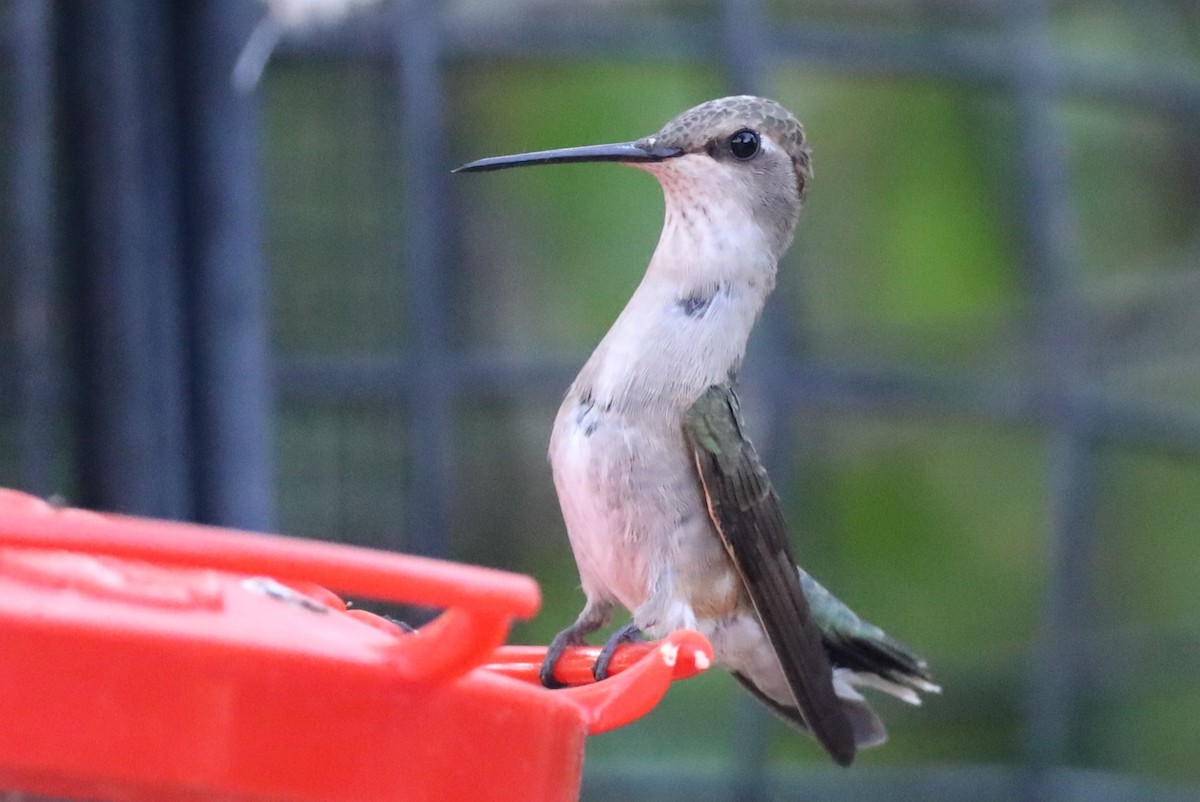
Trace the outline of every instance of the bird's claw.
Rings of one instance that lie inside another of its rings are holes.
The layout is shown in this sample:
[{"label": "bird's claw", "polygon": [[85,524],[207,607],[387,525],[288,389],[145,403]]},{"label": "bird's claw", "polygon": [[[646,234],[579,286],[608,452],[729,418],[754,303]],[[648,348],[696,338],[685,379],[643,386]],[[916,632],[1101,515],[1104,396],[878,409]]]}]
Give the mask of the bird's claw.
[{"label": "bird's claw", "polygon": [[548,648],[545,657],[539,670],[539,678],[543,686],[548,689],[554,690],[568,687],[563,683],[559,682],[554,675],[557,664],[567,648],[581,645],[585,642],[583,637],[576,628],[570,627],[555,636]]},{"label": "bird's claw", "polygon": [[592,673],[597,683],[608,678],[608,672],[611,661],[618,647],[624,644],[641,639],[641,631],[634,622],[630,622],[616,631],[605,643],[592,667]]}]

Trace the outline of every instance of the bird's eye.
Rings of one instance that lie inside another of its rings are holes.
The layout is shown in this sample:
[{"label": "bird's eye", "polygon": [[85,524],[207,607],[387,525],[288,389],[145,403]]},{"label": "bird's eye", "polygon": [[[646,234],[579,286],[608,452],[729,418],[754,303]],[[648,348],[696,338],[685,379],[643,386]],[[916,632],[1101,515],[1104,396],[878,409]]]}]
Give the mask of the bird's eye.
[{"label": "bird's eye", "polygon": [[755,156],[760,148],[760,139],[757,133],[749,129],[741,129],[732,135],[729,140],[730,150],[738,160],[747,160]]}]

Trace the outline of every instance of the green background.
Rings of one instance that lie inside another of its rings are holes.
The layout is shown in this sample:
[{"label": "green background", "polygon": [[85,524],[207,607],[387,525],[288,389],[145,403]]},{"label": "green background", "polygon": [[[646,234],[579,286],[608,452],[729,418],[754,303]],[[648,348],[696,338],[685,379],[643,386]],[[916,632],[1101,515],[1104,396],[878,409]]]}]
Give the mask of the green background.
[{"label": "green background", "polygon": [[[861,756],[862,764],[1014,762],[1023,754],[1024,696],[1051,556],[1047,429],[1035,422],[983,420],[931,411],[818,408],[787,414],[783,446],[772,450],[797,551],[804,564],[857,610],[923,651],[946,690],[919,709],[880,700],[892,742]],[[781,268],[776,305],[788,348],[821,364],[903,375],[969,377],[1003,388],[1034,380],[1031,279],[1023,263],[1017,137],[1022,121],[1003,88],[978,89],[956,81],[854,75],[786,66],[771,71],[763,89],[806,122],[816,174],[795,244]],[[387,68],[284,60],[269,69],[263,91],[275,348],[283,355],[390,353],[405,346],[409,303],[397,271],[400,219],[422,208],[401,209],[394,161],[398,150],[422,145],[392,140],[394,100]],[[1200,729],[1200,465],[1194,453],[1101,439],[1096,448],[1095,560],[1086,568],[1094,627],[1077,635],[1100,670],[1085,685],[1067,761],[1071,766],[1154,776],[1169,782],[1200,782],[1197,740]],[[1082,365],[1091,387],[1126,402],[1186,415],[1200,412],[1197,251],[1200,217],[1196,120],[1126,104],[1067,99],[1054,109],[1066,132],[1082,320],[1093,350]],[[532,353],[580,362],[619,312],[655,246],[662,218],[662,195],[649,175],[609,164],[454,177],[451,276],[457,349],[486,354]],[[710,65],[652,61],[527,59],[455,61],[446,80],[447,147],[455,164],[485,155],[634,138],[652,132],[678,111],[726,91],[721,71]],[[544,611],[514,632],[516,642],[547,642],[583,604],[543,455],[558,396],[531,391],[527,398],[466,402],[456,409],[452,557],[533,574],[543,586]],[[404,418],[389,408],[284,404],[277,422],[281,528],[306,535],[368,541],[394,535],[408,469]],[[719,767],[737,761],[729,736],[737,717],[756,716],[728,676],[715,672],[679,686],[646,720],[589,743],[589,771],[644,764]],[[1156,27],[1115,5],[1065,4],[1054,16],[1055,56],[1195,73],[1198,44],[1195,14]],[[771,722],[771,760],[782,765],[824,761],[815,746]],[[832,6],[777,10],[782,17],[867,22]]]}]

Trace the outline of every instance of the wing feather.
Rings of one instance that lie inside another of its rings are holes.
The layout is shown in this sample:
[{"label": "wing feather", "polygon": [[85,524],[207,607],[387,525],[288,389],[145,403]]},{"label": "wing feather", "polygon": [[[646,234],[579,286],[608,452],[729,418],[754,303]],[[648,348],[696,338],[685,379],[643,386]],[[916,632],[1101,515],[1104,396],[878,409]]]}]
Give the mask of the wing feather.
[{"label": "wing feather", "polygon": [[713,385],[691,406],[685,419],[685,435],[692,450],[713,523],[746,588],[759,619],[778,658],[805,726],[840,765],[852,763],[856,752],[854,731],[834,690],[829,660],[800,582],[780,506],[758,454],[744,434],[738,400],[731,385]]}]

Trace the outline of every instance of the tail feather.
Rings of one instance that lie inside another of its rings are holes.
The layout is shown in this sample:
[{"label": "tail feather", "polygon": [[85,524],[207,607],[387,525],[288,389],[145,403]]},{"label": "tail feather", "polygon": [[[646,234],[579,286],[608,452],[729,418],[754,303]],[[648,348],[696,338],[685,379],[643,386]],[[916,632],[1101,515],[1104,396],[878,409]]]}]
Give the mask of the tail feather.
[{"label": "tail feather", "polygon": [[[850,723],[854,736],[856,748],[862,749],[880,745],[887,740],[886,730],[882,722],[861,696],[853,692],[855,698],[846,698],[841,695],[837,682],[834,689],[839,691],[839,700],[843,711]],[[732,672],[736,680],[758,700],[784,721],[802,732],[810,732],[797,706],[781,703],[762,692],[750,679],[738,672]]]},{"label": "tail feather", "polygon": [[[925,661],[904,644],[860,617],[802,570],[798,569],[803,589],[833,669],[833,686],[843,712],[850,723],[857,749],[883,744],[887,738],[886,729],[858,688],[871,687],[915,706],[921,703],[920,693],[938,693],[941,689],[933,680]],[[735,671],[733,676],[761,702],[791,725],[804,732],[809,731],[798,708],[767,694],[747,674]]]},{"label": "tail feather", "polygon": [[[847,669],[857,674],[872,675],[888,683],[911,691],[940,692],[940,687],[934,683],[926,662],[901,643],[881,632],[872,636],[843,631],[823,632],[823,639],[833,667]],[[901,698],[909,699],[884,685],[866,680],[855,684],[871,685]]]},{"label": "tail feather", "polygon": [[911,695],[891,689],[888,684],[915,691],[936,693],[940,691],[929,672],[927,663],[903,643],[888,635],[880,628],[862,619],[803,570],[798,568],[805,594],[810,602],[814,619],[821,630],[824,644],[835,669],[842,668],[861,675],[873,675],[884,683],[864,679],[854,684],[870,685],[910,702]]}]

